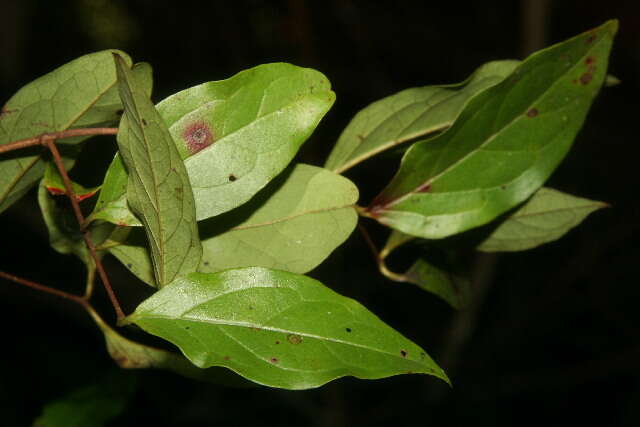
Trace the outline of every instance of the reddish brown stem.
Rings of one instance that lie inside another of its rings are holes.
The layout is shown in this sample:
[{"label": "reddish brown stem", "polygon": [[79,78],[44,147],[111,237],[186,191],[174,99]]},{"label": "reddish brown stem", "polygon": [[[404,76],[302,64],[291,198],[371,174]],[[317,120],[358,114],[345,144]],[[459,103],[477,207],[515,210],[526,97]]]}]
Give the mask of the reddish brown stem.
[{"label": "reddish brown stem", "polygon": [[45,145],[50,141],[67,138],[81,136],[106,135],[114,135],[118,133],[118,128],[82,128],[50,133],[45,133],[35,137],[20,140],[9,143],[8,144],[0,145],[0,154],[23,148],[40,145]]},{"label": "reddish brown stem", "polygon": [[87,300],[83,297],[65,292],[57,289],[53,288],[25,279],[0,271],[0,277],[14,282],[43,292],[52,294],[57,296],[77,303],[85,307],[88,305]]},{"label": "reddish brown stem", "polygon": [[43,138],[42,144],[47,146],[51,153],[58,170],[63,180],[67,196],[70,200],[78,223],[81,229],[85,243],[95,263],[96,268],[106,291],[117,315],[118,322],[125,317],[117,298],[112,288],[106,272],[103,267],[100,259],[96,252],[95,247],[91,239],[90,231],[85,228],[85,219],[82,213],[74,191],[73,190],[71,181],[63,164],[62,159],[53,139],[45,139]]}]

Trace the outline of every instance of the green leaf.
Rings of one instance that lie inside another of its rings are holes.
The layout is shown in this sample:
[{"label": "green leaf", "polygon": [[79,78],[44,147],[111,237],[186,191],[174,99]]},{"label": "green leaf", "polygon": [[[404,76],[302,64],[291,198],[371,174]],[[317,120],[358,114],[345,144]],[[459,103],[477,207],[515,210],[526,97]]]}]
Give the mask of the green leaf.
[{"label": "green leaf", "polygon": [[[26,85],[11,98],[0,111],[0,144],[37,136],[41,134],[81,127],[95,127],[117,122],[119,118],[118,112],[122,107],[117,94],[115,69],[112,58],[112,52],[119,52],[128,64],[132,62],[122,51],[108,50],[83,56],[66,64]],[[33,149],[24,149],[0,156],[0,213],[30,189],[44,174],[44,163],[41,159],[42,149],[34,147]],[[88,137],[77,137],[60,142],[80,142]]]},{"label": "green leaf", "polygon": [[91,221],[101,219],[122,226],[141,226],[142,224],[134,214],[128,209],[126,189],[127,189],[128,176],[121,156],[117,153],[114,158],[107,171],[105,177],[99,196],[93,211],[86,220]]},{"label": "green leaf", "polygon": [[314,268],[320,263],[351,234],[358,220],[354,205],[358,198],[358,191],[354,184],[347,179],[322,168],[302,164],[298,164],[279,176],[249,202],[221,216],[199,223],[204,252],[199,272],[214,272],[230,268],[257,266],[279,269],[297,273],[304,273]]},{"label": "green leaf", "polygon": [[[171,96],[158,104],[158,111],[167,125],[187,169],[194,194],[198,220],[209,218],[230,210],[246,202],[284,169],[333,103],[335,96],[326,77],[317,71],[282,63],[263,65],[241,72],[227,80],[210,82],[187,89]],[[107,209],[111,199],[116,205],[116,210],[103,213],[101,217],[114,223],[137,225],[121,208],[127,205],[122,202],[121,193],[114,193],[104,205]],[[127,172],[111,170],[123,166],[114,160],[108,173],[116,177]],[[109,187],[111,182],[106,178],[104,186]]]},{"label": "green leaf", "polygon": [[241,387],[252,385],[241,377],[226,369],[218,367],[203,369],[198,368],[190,362],[182,355],[153,347],[136,342],[122,336],[107,324],[103,320],[94,310],[90,309],[89,313],[103,333],[108,353],[121,368],[128,369],[161,369],[173,372],[189,378],[230,386]]},{"label": "green leaf", "polygon": [[122,236],[119,241],[112,241],[108,251],[114,256],[129,270],[139,279],[153,287],[157,287],[152,260],[150,255],[148,242],[142,230],[137,228],[135,229],[127,228],[129,231],[126,236]]},{"label": "green leaf", "polygon": [[133,396],[136,386],[135,377],[124,371],[114,370],[93,384],[76,390],[56,400],[45,405],[42,415],[35,420],[31,427],[100,427],[122,413]]},{"label": "green leaf", "polygon": [[470,282],[466,276],[457,271],[450,259],[445,261],[441,259],[439,263],[434,262],[425,250],[407,271],[401,274],[393,272],[387,267],[386,260],[394,250],[410,241],[416,240],[416,237],[398,231],[393,229],[384,247],[379,254],[380,259],[379,268],[383,275],[397,282],[406,282],[414,284],[426,291],[436,295],[448,303],[454,308],[459,309],[465,307],[471,296]]},{"label": "green leaf", "polygon": [[117,136],[119,149],[129,173],[127,196],[130,205],[143,222],[150,243],[156,281],[160,287],[169,283],[177,276],[195,270],[200,260],[202,253],[195,217],[195,209],[193,196],[186,171],[170,135],[162,119],[134,75],[121,57],[115,55],[120,95],[125,109]]},{"label": "green leaf", "polygon": [[374,102],[356,114],[340,136],[325,164],[326,168],[341,173],[374,155],[408,141],[444,130],[452,124],[468,100],[478,93],[498,83],[511,73],[519,62],[514,60],[492,61],[480,67],[464,82],[453,85],[429,86],[408,89]]},{"label": "green leaf", "polygon": [[[54,163],[49,162],[45,168],[43,183],[51,195],[65,195],[67,194],[63,179]],[[77,202],[92,197],[101,188],[99,187],[86,188],[79,184],[72,181],[72,186]]]},{"label": "green leaf", "polygon": [[543,187],[538,190],[529,200],[505,219],[477,249],[486,252],[509,251],[517,251],[526,250],[558,239],[580,223],[592,212],[608,206],[606,203],[577,197],[549,188]]},{"label": "green leaf", "polygon": [[[38,189],[38,201],[44,221],[48,231],[50,244],[57,252],[64,254],[74,254],[86,264],[91,263],[91,258],[84,241],[83,235],[80,230],[78,223],[73,213],[69,207],[66,196],[62,201],[68,204],[66,209],[58,205],[52,196],[51,196],[43,179]],[[97,246],[105,240],[114,227],[112,224],[103,222],[92,225],[90,230],[93,243]]]},{"label": "green leaf", "polygon": [[452,127],[446,132],[432,139],[416,143],[408,150],[394,179],[373,202],[365,214],[395,229],[423,238],[442,238],[486,223],[525,200],[539,188],[558,165],[567,152],[605,78],[609,53],[617,25],[617,21],[610,21],[598,28],[532,55],[501,83],[479,94],[470,101]]},{"label": "green leaf", "polygon": [[313,279],[292,273],[261,268],[245,268],[214,273],[195,273],[179,278],[144,301],[125,321],[137,324],[149,333],[159,336],[177,345],[192,362],[199,367],[224,366],[257,383],[289,389],[303,389],[317,387],[331,380],[348,375],[371,379],[406,373],[421,373],[433,375],[448,382],[446,375],[423,350],[391,328],[355,301],[339,295]]}]

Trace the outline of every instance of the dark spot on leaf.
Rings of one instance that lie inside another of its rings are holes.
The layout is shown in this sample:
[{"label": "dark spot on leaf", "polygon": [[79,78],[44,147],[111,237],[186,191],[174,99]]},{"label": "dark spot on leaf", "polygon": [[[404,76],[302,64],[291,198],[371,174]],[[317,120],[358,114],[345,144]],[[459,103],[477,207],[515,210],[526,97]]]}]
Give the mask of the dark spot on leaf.
[{"label": "dark spot on leaf", "polygon": [[593,78],[593,74],[591,70],[589,70],[580,76],[580,80],[579,78],[581,84],[586,85],[591,82],[592,78]]},{"label": "dark spot on leaf", "polygon": [[302,342],[303,338],[302,336],[294,334],[289,334],[287,337],[288,342],[295,345],[299,344]]},{"label": "dark spot on leaf", "polygon": [[499,187],[503,190],[506,190],[507,188],[507,186],[506,185],[502,185]]},{"label": "dark spot on leaf", "polygon": [[585,59],[585,63],[586,65],[590,65],[594,63],[595,61],[594,57],[590,56]]},{"label": "dark spot on leaf", "polygon": [[352,332],[352,329],[348,327],[344,330],[347,330],[345,331],[349,333]]},{"label": "dark spot on leaf", "polygon": [[230,356],[226,355],[228,356],[224,356],[223,359],[228,361],[229,360],[231,359]]},{"label": "dark spot on leaf", "polygon": [[400,353],[402,357],[406,357],[407,355],[407,351],[403,350],[401,350]]},{"label": "dark spot on leaf", "polygon": [[194,154],[210,145],[214,142],[214,137],[211,130],[207,124],[202,121],[197,121],[188,126],[183,132],[182,136],[186,142],[187,148],[190,154]]},{"label": "dark spot on leaf", "polygon": [[237,179],[237,178],[234,174],[230,174],[228,178],[230,182],[236,181]]},{"label": "dark spot on leaf", "polygon": [[128,263],[127,266],[128,268],[132,268],[132,264],[130,263]]},{"label": "dark spot on leaf", "polygon": [[204,264],[206,266],[210,265],[209,264],[209,262],[208,261],[204,261],[203,265]]},{"label": "dark spot on leaf", "polygon": [[427,193],[431,191],[431,184],[429,183],[425,183],[421,185],[416,189],[416,193]]},{"label": "dark spot on leaf", "polygon": [[189,326],[185,326],[185,330],[189,330],[191,328]]},{"label": "dark spot on leaf", "polygon": [[277,339],[275,342],[276,345],[279,345],[280,343],[279,339],[278,341]]},{"label": "dark spot on leaf", "polygon": [[594,35],[589,36],[586,40],[586,43],[589,44],[593,43],[595,41],[596,37],[595,33]]},{"label": "dark spot on leaf", "polygon": [[249,311],[250,310],[253,310],[253,306],[248,306]]},{"label": "dark spot on leaf", "polygon": [[273,363],[278,363],[279,360],[276,358],[274,357],[269,360]]},{"label": "dark spot on leaf", "polygon": [[427,355],[423,352],[420,352],[420,355],[422,359],[423,357],[423,360],[426,356]]},{"label": "dark spot on leaf", "polygon": [[123,108],[118,110],[114,113],[119,116],[123,114],[124,112]]},{"label": "dark spot on leaf", "polygon": [[144,119],[141,120],[143,126],[147,126],[148,125],[146,120]]},{"label": "dark spot on leaf", "polygon": [[527,117],[531,118],[536,117],[539,113],[539,112],[536,108],[532,108],[528,110],[526,114],[527,116]]},{"label": "dark spot on leaf", "polygon": [[357,137],[360,142],[361,142],[365,139],[363,135],[359,134],[358,133]]}]

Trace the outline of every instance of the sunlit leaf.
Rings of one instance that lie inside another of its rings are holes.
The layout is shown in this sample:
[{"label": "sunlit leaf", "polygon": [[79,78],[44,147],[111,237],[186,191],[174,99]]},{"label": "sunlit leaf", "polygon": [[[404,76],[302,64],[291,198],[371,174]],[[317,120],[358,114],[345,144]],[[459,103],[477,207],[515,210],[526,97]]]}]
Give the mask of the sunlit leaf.
[{"label": "sunlit leaf", "polygon": [[185,168],[169,133],[143,87],[139,86],[135,76],[121,57],[115,55],[119,90],[125,111],[121,121],[117,137],[119,149],[129,173],[127,196],[129,204],[143,222],[150,244],[157,286],[163,286],[169,283],[178,275],[195,270],[200,261],[202,250],[197,229],[193,196]]},{"label": "sunlit leaf", "polygon": [[[119,99],[116,85],[116,74],[111,53],[117,52],[122,56],[127,64],[131,64],[129,57],[121,51],[107,50],[83,56],[62,66],[30,83],[18,91],[0,110],[0,144],[37,136],[41,134],[82,127],[97,127],[111,125],[117,123],[122,106]],[[0,212],[7,208],[33,186],[44,174],[44,163],[41,159],[42,148],[20,150],[0,156]],[[151,76],[148,69],[143,66],[138,73],[146,86],[150,85]],[[61,141],[67,143],[80,142],[88,137],[78,137]]]},{"label": "sunlit leaf", "polygon": [[519,64],[516,60],[492,61],[480,67],[464,82],[454,85],[429,86],[407,89],[372,103],[357,114],[341,134],[325,164],[326,168],[341,173],[374,155],[408,141],[441,131],[451,125],[469,99],[476,94],[502,81]]},{"label": "sunlit leaf", "polygon": [[606,207],[606,203],[591,200],[577,197],[549,188],[542,187],[527,202],[507,217],[477,249],[485,252],[508,251],[519,251],[529,249],[558,239],[580,223],[593,211]]},{"label": "sunlit leaf", "polygon": [[358,220],[354,205],[358,197],[358,190],[351,181],[322,168],[299,164],[281,175],[249,202],[228,213],[201,223],[200,228],[204,252],[199,271],[212,272],[230,268],[250,266],[259,266],[301,273],[309,271],[321,262],[351,234]]},{"label": "sunlit leaf", "polygon": [[486,223],[530,197],[546,180],[566,154],[605,78],[612,39],[617,29],[617,21],[611,21],[600,27],[532,55],[502,82],[472,98],[451,128],[435,138],[416,143],[408,150],[394,179],[374,201],[365,213],[386,225],[409,234],[426,238],[442,238]]},{"label": "sunlit leaf", "polygon": [[177,345],[190,360],[199,367],[224,366],[255,382],[269,386],[293,389],[313,388],[339,377],[350,375],[355,377],[372,379],[407,373],[424,373],[449,381],[444,373],[422,349],[392,329],[354,300],[341,296],[313,279],[292,273],[261,268],[246,268],[216,273],[194,273],[176,280],[147,299],[126,320]]}]

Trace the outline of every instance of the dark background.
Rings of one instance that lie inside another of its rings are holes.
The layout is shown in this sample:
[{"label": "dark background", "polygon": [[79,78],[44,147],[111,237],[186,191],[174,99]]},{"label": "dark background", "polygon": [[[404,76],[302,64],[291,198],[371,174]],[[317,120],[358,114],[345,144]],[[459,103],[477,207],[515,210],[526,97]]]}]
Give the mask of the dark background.
[{"label": "dark background", "polygon": [[[335,105],[302,150],[298,160],[321,165],[341,131],[355,113],[370,102],[409,87],[461,81],[479,65],[493,59],[523,58],[531,51],[562,40],[618,17],[621,27],[612,52],[610,73],[623,80],[620,86],[603,89],[571,151],[548,185],[576,195],[609,202],[612,208],[597,212],[559,241],[523,253],[467,257],[474,280],[475,299],[468,309],[458,312],[412,285],[393,283],[379,276],[358,233],[311,274],[340,293],[356,298],[396,329],[425,348],[448,372],[455,384],[452,390],[428,376],[401,376],[372,382],[343,378],[316,390],[293,392],[263,388],[233,389],[192,381],[161,371],[137,372],[137,390],[126,411],[110,425],[202,426],[207,425],[360,425],[507,426],[570,425],[637,426],[640,422],[638,279],[639,231],[637,163],[640,57],[640,7],[637,1],[540,0],[455,2],[449,1],[194,1],[4,0],[0,2],[0,105],[27,82],[82,54],[113,47],[125,50],[137,61],[148,61],[154,68],[154,101],[203,81],[224,79],[239,71],[265,62],[284,61],[318,69],[328,76],[338,97]],[[103,339],[89,318],[76,306],[2,280],[0,284],[0,329],[3,333],[0,361],[0,425],[28,426],[46,402],[93,381],[115,366],[104,350]],[[74,292],[81,292],[84,274],[79,261],[51,251],[33,192],[2,215],[2,270]],[[346,174],[361,187],[363,205],[395,171],[399,157],[385,156]],[[75,171],[88,184],[98,184],[114,150],[113,139],[103,138],[87,144],[84,156],[95,160],[85,170]],[[118,294],[140,286],[114,262],[108,262]],[[108,320],[114,318],[103,293],[96,292],[97,305]],[[384,229],[366,221],[379,245],[384,241]],[[124,305],[128,313],[135,307],[135,299]]]}]

